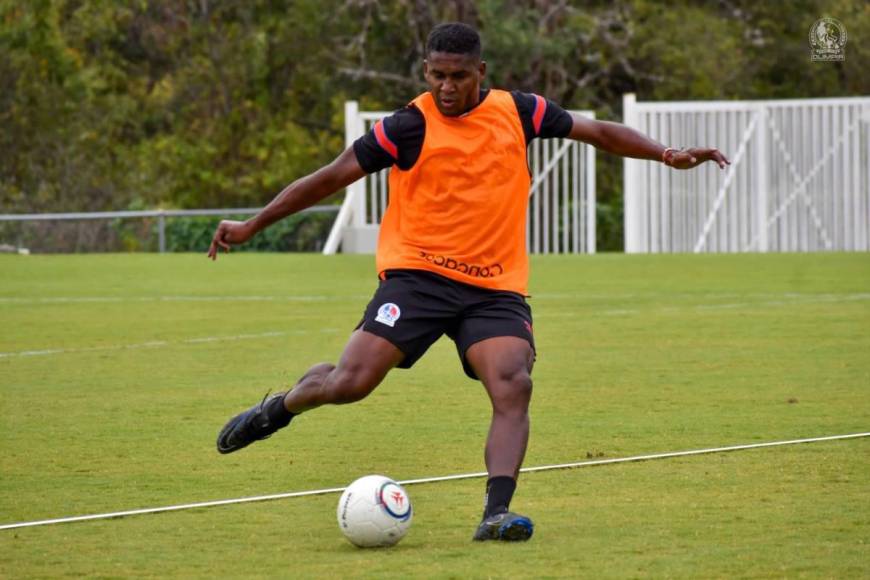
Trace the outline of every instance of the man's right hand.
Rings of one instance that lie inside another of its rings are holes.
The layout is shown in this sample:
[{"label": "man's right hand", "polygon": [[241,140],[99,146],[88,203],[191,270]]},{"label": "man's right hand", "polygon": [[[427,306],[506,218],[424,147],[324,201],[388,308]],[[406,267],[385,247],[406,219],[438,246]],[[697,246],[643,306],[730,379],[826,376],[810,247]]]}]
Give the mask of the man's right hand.
[{"label": "man's right hand", "polygon": [[216,260],[219,248],[222,248],[225,252],[229,252],[231,244],[239,244],[243,243],[252,237],[255,232],[248,222],[226,220],[222,220],[219,224],[214,235],[207,254],[212,260]]}]

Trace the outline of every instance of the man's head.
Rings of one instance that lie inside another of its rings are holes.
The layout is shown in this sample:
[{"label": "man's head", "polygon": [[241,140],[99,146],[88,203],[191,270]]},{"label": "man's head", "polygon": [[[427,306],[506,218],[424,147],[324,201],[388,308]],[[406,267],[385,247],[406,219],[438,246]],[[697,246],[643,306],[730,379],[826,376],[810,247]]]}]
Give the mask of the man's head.
[{"label": "man's head", "polygon": [[479,93],[481,81],[485,77],[486,64],[481,58],[481,45],[479,33],[470,26],[460,23],[445,23],[437,26],[430,32],[427,42],[424,64],[424,74],[439,110],[446,116],[458,116],[466,112],[479,102]]}]

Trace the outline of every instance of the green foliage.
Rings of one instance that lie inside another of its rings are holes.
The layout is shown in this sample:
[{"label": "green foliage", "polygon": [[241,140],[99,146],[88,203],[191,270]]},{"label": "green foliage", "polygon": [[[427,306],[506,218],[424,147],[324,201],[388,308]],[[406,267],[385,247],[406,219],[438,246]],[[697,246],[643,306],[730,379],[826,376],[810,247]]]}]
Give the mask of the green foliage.
[{"label": "green foliage", "polygon": [[[133,207],[238,207],[263,205],[289,182],[329,162],[344,147],[343,101],[356,98],[364,109],[398,109],[425,88],[421,75],[426,34],[440,20],[463,20],[482,30],[489,85],[539,92],[569,108],[595,110],[601,119],[620,120],[622,93],[637,92],[639,100],[745,99],[854,95],[870,93],[870,43],[870,5],[860,0],[797,0],[787,5],[743,0],[712,2],[633,0],[578,2],[500,0],[413,2],[360,2],[344,0],[252,0],[244,2],[145,0],[126,2],[68,0],[0,1],[0,208],[5,212],[120,210]],[[844,63],[811,63],[806,37],[811,24],[821,16],[833,16],[844,22],[849,36]],[[621,248],[621,168],[618,163],[604,163],[598,169],[599,202],[614,219],[605,226],[620,229],[603,235],[604,249]]]},{"label": "green foliage", "polygon": [[[117,218],[113,219],[0,222],[0,243],[26,248],[35,253],[106,252],[156,252],[159,248],[160,220],[150,218]],[[335,216],[335,212],[295,214],[262,231],[247,243],[233,248],[234,252],[258,251],[279,252],[319,252],[327,238]],[[166,217],[164,222],[165,247],[168,252],[190,252],[203,253],[207,250],[220,219],[247,219],[247,215],[215,217],[196,217],[188,216]]]},{"label": "green foliage", "polygon": [[[304,213],[291,216],[258,233],[255,237],[245,244],[234,246],[233,252],[253,252],[320,251],[332,224],[335,214],[331,213]],[[166,250],[172,252],[204,252],[209,246],[216,228],[221,219],[244,219],[249,216],[222,216],[217,218],[205,217],[183,217],[167,218],[166,227]],[[155,222],[153,229],[155,240],[157,226]]]}]

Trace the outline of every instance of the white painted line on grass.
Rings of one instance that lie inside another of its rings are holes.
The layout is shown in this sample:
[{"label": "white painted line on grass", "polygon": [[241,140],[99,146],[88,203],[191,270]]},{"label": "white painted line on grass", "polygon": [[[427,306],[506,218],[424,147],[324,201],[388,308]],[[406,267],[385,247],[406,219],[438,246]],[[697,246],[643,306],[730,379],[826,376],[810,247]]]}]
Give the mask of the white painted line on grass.
[{"label": "white painted line on grass", "polygon": [[862,293],[858,294],[834,295],[819,295],[814,297],[800,298],[791,298],[787,300],[770,300],[755,302],[725,303],[717,304],[687,304],[683,306],[667,306],[648,308],[632,308],[597,310],[564,311],[549,313],[536,314],[535,319],[546,318],[585,317],[597,315],[610,316],[620,316],[655,313],[672,313],[698,311],[708,311],[781,306],[795,306],[809,304],[841,303],[870,300],[870,293]]},{"label": "white painted line on grass", "polygon": [[[182,295],[150,296],[78,296],[42,297],[0,297],[0,304],[22,305],[33,304],[117,303],[134,302],[325,302],[367,300],[371,298],[370,294],[328,296],[320,295],[223,295],[202,296]],[[798,293],[711,293],[699,295],[707,299],[724,298],[755,298],[773,300],[775,304],[788,304],[805,300],[812,301],[833,302],[870,299],[870,294]],[[666,297],[671,298],[697,298],[699,294],[654,292],[646,293],[599,294],[593,293],[544,293],[534,293],[531,300],[589,300],[642,299]],[[745,303],[750,305],[759,303]]]},{"label": "white painted line on grass", "polygon": [[[41,356],[59,354],[106,351],[135,350],[168,346],[174,344],[194,344],[236,341],[296,335],[316,334],[313,332],[302,330],[294,331],[276,331],[254,334],[246,334],[223,336],[215,336],[186,339],[175,341],[151,341],[142,343],[122,345],[111,345],[63,349],[50,349],[10,352],[0,352],[0,358]],[[317,333],[336,333],[339,329],[331,328],[322,328]]]},{"label": "white painted line on grass", "polygon": [[822,295],[815,297],[800,298],[785,300],[777,300],[765,301],[757,303],[730,303],[703,305],[696,305],[695,308],[703,310],[728,309],[751,307],[755,305],[766,306],[787,306],[795,304],[828,303],[838,303],[858,301],[870,300],[870,294],[866,293],[858,294],[834,295]]},{"label": "white painted line on grass", "polygon": [[845,296],[856,296],[865,294],[803,292],[705,292],[701,293],[685,292],[666,292],[594,293],[572,292],[536,292],[531,295],[531,299],[558,300],[580,300],[599,299],[603,300],[624,299],[679,298],[732,299],[794,299],[837,298]]},{"label": "white painted line on grass", "polygon": [[264,301],[275,302],[321,302],[364,299],[370,298],[370,295],[347,295],[339,296],[305,295],[263,296],[251,295],[242,296],[175,296],[113,297],[109,296],[55,297],[26,298],[18,297],[0,297],[0,304],[40,304],[95,303],[150,302],[258,302]]},{"label": "white painted line on grass", "polygon": [[[265,501],[289,498],[340,493],[344,491],[345,487],[336,487],[313,490],[192,503],[161,507],[137,509],[107,513],[57,518],[0,525],[0,530],[97,520],[209,507]],[[860,433],[730,446],[695,450],[661,453],[621,458],[576,462],[526,468],[520,469],[523,473],[624,463],[753,449],[809,443],[870,437],[870,432]],[[397,482],[403,485],[407,485],[448,481],[487,477],[487,472],[470,473],[405,480]]]}]

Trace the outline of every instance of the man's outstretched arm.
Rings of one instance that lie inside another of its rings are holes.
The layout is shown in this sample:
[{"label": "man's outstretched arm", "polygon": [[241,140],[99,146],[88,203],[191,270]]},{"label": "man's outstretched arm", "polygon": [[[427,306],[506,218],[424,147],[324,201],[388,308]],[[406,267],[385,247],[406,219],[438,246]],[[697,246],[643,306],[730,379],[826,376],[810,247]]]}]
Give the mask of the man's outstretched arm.
[{"label": "man's outstretched arm", "polygon": [[214,235],[208,251],[208,257],[215,260],[220,247],[228,252],[232,244],[239,244],[246,241],[259,231],[280,220],[315,204],[326,197],[347,186],[365,175],[351,146],[341,154],[331,163],[312,173],[293,182],[283,190],[265,207],[255,216],[243,222],[228,220],[221,221]]},{"label": "man's outstretched arm", "polygon": [[626,157],[659,161],[678,169],[690,169],[706,161],[714,161],[723,169],[731,162],[716,148],[693,148],[678,150],[666,147],[643,134],[627,126],[617,123],[592,120],[578,115],[572,115],[573,124],[568,137],[575,140],[583,141],[607,152]]}]

